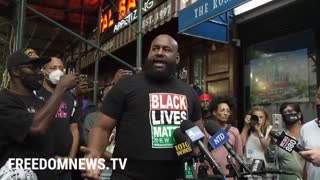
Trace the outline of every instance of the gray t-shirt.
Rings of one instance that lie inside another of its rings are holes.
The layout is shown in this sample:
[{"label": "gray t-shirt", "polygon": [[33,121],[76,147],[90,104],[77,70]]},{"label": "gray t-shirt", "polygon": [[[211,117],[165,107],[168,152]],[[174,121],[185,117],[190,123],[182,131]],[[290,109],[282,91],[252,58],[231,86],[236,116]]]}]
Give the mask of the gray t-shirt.
[{"label": "gray t-shirt", "polygon": [[[320,136],[320,129],[314,119],[311,121],[303,125],[302,130],[301,128],[302,145],[307,148],[320,148],[320,142],[318,139]],[[312,180],[319,179],[320,175],[320,167],[313,166],[312,163],[307,162],[306,164],[307,176],[307,180]]]}]

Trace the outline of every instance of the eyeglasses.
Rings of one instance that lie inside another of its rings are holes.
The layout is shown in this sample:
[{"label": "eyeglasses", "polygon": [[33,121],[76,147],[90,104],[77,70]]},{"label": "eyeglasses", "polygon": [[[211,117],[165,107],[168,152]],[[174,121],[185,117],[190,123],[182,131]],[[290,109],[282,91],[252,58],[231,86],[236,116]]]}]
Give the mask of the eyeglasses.
[{"label": "eyeglasses", "polygon": [[223,113],[231,114],[233,112],[229,109],[221,109],[219,110],[218,111],[218,112]]}]

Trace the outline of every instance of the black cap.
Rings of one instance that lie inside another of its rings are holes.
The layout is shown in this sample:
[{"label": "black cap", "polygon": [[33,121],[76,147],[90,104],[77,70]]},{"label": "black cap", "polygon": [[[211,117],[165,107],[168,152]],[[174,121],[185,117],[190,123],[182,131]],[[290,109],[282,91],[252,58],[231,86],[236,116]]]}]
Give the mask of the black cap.
[{"label": "black cap", "polygon": [[35,51],[33,49],[29,48],[23,48],[9,55],[7,59],[7,63],[6,65],[7,69],[11,69],[12,67],[16,67],[20,65],[27,64],[35,63],[38,64],[45,64],[51,61],[51,58],[47,57],[39,57]]}]

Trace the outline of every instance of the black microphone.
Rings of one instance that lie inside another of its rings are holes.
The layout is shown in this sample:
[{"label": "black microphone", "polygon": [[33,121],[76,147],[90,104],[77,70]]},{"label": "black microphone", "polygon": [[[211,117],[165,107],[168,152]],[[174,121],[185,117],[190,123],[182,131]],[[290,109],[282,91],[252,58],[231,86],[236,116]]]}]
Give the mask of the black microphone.
[{"label": "black microphone", "polygon": [[[229,138],[227,134],[224,130],[220,129],[218,125],[213,121],[209,121],[205,124],[205,128],[208,133],[212,136],[209,140],[210,144],[215,148],[216,148],[222,145],[222,144],[231,155],[231,156],[235,158],[238,163],[248,172],[251,172],[249,168],[247,167],[242,159],[234,150],[232,146],[228,141]],[[214,144],[218,146],[215,147],[213,146]]]},{"label": "black microphone", "polygon": [[201,140],[203,139],[204,135],[197,125],[196,127],[191,121],[187,120],[184,121],[183,120],[180,126],[181,130],[186,133],[190,140],[194,143],[199,146],[200,150],[204,153],[214,172],[216,174],[220,174],[225,177],[224,173],[221,168],[213,158],[210,153]]},{"label": "black microphone", "polygon": [[176,128],[174,131],[173,137],[174,137],[176,143],[175,147],[174,145],[176,151],[176,155],[177,155],[179,159],[186,157],[189,158],[193,151],[191,146],[188,140],[183,133],[180,128]]},{"label": "black microphone", "polygon": [[273,132],[271,131],[270,133],[271,137],[272,137],[277,140],[277,146],[278,146],[286,151],[290,153],[293,151],[295,151],[299,153],[300,151],[304,151],[306,149],[300,144],[298,144],[298,142],[295,138],[288,135],[283,131],[281,134],[278,132]]},{"label": "black microphone", "polygon": [[175,140],[176,144],[174,147],[175,147],[177,157],[184,162],[188,162],[187,163],[191,170],[193,178],[197,178],[195,169],[193,166],[194,161],[193,160],[196,156],[193,152],[192,148],[188,140],[179,127],[174,130],[173,136]]}]

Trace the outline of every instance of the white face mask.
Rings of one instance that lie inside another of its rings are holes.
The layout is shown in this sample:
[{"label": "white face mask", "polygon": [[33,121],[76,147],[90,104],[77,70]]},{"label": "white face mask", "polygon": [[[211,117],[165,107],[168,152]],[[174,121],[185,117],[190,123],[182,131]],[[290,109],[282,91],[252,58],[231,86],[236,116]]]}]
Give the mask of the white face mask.
[{"label": "white face mask", "polygon": [[49,74],[49,79],[52,83],[56,85],[56,83],[57,85],[59,81],[61,76],[64,75],[64,72],[59,69],[58,69],[54,71]]}]

